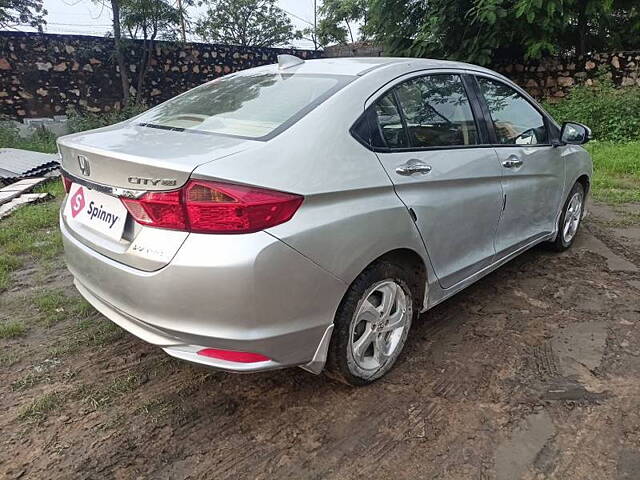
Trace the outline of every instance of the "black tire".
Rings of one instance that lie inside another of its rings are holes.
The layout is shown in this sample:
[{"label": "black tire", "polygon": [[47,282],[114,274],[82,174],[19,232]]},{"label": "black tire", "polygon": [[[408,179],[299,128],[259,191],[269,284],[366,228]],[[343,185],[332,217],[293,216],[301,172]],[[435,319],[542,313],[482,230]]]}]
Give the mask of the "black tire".
[{"label": "black tire", "polygon": [[[325,372],[329,377],[349,385],[358,386],[369,384],[385,375],[392,368],[403,349],[410,328],[420,309],[416,293],[420,291],[417,287],[416,282],[411,270],[387,261],[380,261],[373,264],[363,271],[350,286],[338,308],[334,322],[334,329],[330,344]],[[353,336],[357,333],[352,328],[352,323],[356,322],[356,315],[363,303],[373,295],[372,290],[390,280],[403,289],[405,311],[403,315],[406,323],[403,331],[397,334],[398,339],[392,355],[387,356],[387,362],[382,367],[367,371],[360,367],[352,351]]]},{"label": "black tire", "polygon": [[[555,240],[550,243],[551,249],[558,252],[564,251],[571,247],[577,235],[584,212],[585,192],[583,185],[581,183],[577,182],[573,187],[568,196],[559,219],[557,227],[557,235]],[[563,232],[570,204],[572,200],[578,193],[581,197],[580,213],[577,226],[572,236],[567,240]]]}]

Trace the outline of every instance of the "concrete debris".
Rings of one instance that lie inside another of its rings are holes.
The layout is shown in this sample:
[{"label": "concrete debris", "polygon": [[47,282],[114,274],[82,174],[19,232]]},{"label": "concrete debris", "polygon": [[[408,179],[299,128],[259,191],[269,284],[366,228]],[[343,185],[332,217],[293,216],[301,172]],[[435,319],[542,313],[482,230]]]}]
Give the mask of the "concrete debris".
[{"label": "concrete debris", "polygon": [[4,187],[0,189],[0,205],[4,204],[23,194],[28,192],[37,186],[47,181],[47,178],[39,177],[35,178],[25,179]]},{"label": "concrete debris", "polygon": [[0,189],[0,219],[6,217],[23,204],[31,203],[45,199],[50,195],[47,193],[27,193],[37,186],[47,181],[49,179],[44,177],[24,179]]},{"label": "concrete debris", "polygon": [[11,201],[0,206],[0,220],[9,215],[19,207],[25,204],[31,203],[42,200],[46,199],[50,195],[47,193],[32,193],[28,194],[24,194],[16,198]]}]

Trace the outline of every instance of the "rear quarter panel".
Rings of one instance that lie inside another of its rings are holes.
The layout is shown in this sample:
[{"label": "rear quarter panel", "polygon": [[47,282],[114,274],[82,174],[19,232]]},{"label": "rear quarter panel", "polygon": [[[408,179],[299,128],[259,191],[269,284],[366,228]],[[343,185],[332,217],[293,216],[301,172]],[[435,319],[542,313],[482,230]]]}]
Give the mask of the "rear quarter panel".
[{"label": "rear quarter panel", "polygon": [[363,111],[366,98],[379,87],[379,81],[367,77],[357,80],[320,105],[294,125],[258,148],[214,161],[196,169],[193,176],[251,184],[304,195],[305,199],[301,207],[291,220],[267,231],[345,282],[351,283],[364,268],[378,257],[394,249],[405,248],[415,251],[427,263],[426,251],[407,209],[396,195],[392,184],[374,153],[362,146],[349,133],[351,126]]}]

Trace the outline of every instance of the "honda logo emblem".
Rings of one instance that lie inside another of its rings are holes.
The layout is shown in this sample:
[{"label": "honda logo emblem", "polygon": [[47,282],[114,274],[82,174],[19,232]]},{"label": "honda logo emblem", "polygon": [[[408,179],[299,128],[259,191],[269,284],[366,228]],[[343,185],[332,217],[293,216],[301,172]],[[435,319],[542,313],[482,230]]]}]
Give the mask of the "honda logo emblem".
[{"label": "honda logo emblem", "polygon": [[86,156],[82,155],[78,155],[77,157],[78,163],[81,173],[85,176],[89,176],[91,171],[89,162]]}]

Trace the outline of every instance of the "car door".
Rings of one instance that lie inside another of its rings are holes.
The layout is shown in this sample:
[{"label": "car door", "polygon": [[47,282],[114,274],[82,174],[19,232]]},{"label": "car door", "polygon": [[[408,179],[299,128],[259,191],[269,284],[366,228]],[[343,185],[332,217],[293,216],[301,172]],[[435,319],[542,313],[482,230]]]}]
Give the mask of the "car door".
[{"label": "car door", "polygon": [[490,119],[488,127],[502,170],[502,187],[504,194],[504,208],[496,237],[497,258],[500,258],[554,231],[563,191],[565,171],[560,149],[552,145],[553,125],[533,103],[513,87],[500,80],[485,76],[476,76],[477,85],[485,113],[485,118]]},{"label": "car door", "polygon": [[374,125],[374,142],[377,155],[393,183],[399,197],[409,208],[422,237],[434,269],[443,288],[449,288],[490,264],[495,256],[494,239],[502,207],[501,170],[495,151],[484,141],[485,131],[481,131],[472,110],[476,105],[470,102],[462,76],[455,73],[414,76],[397,84],[373,101],[370,118]]}]

